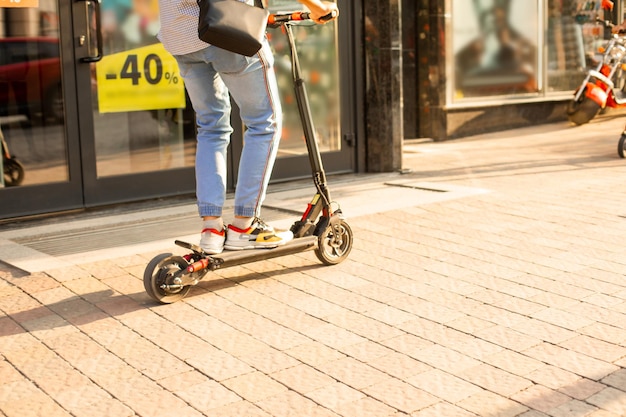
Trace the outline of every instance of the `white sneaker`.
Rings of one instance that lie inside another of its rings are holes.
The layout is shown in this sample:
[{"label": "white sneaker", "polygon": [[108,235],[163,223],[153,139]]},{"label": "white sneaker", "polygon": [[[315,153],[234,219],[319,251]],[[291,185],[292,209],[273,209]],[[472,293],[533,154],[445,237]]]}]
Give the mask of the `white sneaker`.
[{"label": "white sneaker", "polygon": [[204,228],[201,232],[200,246],[206,254],[218,254],[222,252],[224,248],[225,236],[226,234],[224,228],[220,231],[210,228]]},{"label": "white sneaker", "polygon": [[248,229],[240,229],[232,225],[228,225],[224,247],[229,250],[257,249],[260,248],[274,248],[283,245],[294,238],[292,231],[284,231],[278,232],[258,218],[255,218]]}]

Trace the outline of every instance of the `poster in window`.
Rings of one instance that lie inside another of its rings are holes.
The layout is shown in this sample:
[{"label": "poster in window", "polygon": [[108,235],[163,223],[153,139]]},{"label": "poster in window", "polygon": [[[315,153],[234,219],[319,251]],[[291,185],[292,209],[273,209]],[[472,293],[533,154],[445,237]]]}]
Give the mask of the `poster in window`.
[{"label": "poster in window", "polygon": [[39,7],[39,0],[0,0],[0,8],[35,8]]},{"label": "poster in window", "polygon": [[454,99],[538,93],[538,27],[539,21],[538,0],[453,0],[452,21],[452,44],[454,56]]}]

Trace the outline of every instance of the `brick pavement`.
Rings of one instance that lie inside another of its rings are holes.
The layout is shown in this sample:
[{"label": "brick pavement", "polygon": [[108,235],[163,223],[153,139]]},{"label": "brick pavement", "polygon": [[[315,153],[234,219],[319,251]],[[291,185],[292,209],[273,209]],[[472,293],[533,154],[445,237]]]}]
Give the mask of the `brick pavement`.
[{"label": "brick pavement", "polygon": [[145,265],[156,253],[144,253],[28,274],[3,264],[0,271],[0,417],[47,416],[143,416],[357,417],[574,416],[612,417],[626,415],[626,296],[624,236],[626,232],[626,161],[617,158],[616,147],[624,120],[609,114],[581,128],[559,123],[439,143],[409,141],[405,150],[406,178],[487,189],[488,193],[349,218],[356,240],[349,259],[334,267],[322,267],[311,252],[225,269],[206,278],[180,303],[156,306],[144,293],[141,278]]}]

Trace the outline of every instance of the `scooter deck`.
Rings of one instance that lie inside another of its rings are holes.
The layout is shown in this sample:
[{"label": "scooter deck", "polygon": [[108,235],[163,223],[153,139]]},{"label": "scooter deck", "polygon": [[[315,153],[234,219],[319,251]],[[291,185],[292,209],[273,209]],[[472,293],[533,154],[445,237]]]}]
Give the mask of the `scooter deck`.
[{"label": "scooter deck", "polygon": [[[318,246],[318,237],[313,235],[294,239],[281,246],[269,249],[265,248],[261,249],[231,250],[226,250],[220,254],[212,255],[206,255],[220,264],[219,268],[238,265],[292,254],[314,249]],[[182,241],[176,241],[177,245],[195,250],[196,246]]]}]

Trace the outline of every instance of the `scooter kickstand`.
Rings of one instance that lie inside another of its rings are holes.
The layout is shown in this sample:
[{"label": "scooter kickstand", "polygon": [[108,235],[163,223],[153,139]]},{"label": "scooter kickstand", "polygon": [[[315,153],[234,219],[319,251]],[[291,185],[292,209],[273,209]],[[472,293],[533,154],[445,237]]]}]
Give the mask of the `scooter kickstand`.
[{"label": "scooter kickstand", "polygon": [[178,240],[175,240],[175,244],[186,249],[192,250],[196,254],[205,256],[207,255],[200,246],[190,243]]}]

